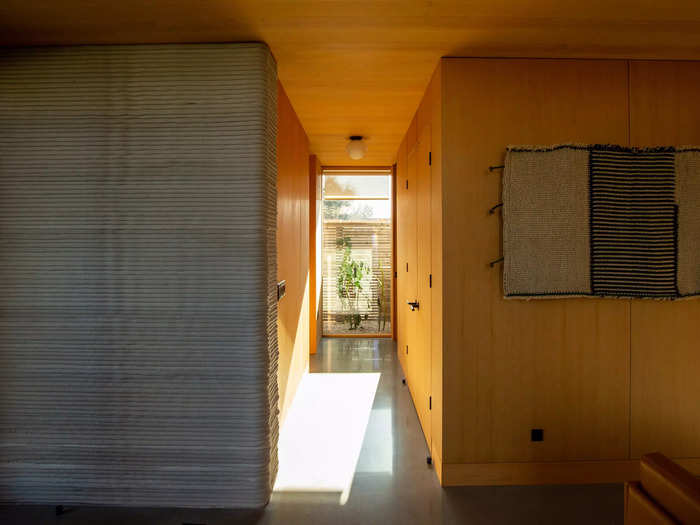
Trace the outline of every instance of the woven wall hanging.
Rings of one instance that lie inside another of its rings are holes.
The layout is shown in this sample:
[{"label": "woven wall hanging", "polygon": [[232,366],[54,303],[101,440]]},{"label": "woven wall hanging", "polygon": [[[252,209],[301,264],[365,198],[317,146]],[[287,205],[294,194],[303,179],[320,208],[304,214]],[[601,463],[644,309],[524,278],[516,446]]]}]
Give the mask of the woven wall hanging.
[{"label": "woven wall hanging", "polygon": [[565,144],[546,147],[508,146],[503,177],[503,211],[504,293],[506,297],[607,296],[611,297],[673,299],[697,295],[700,290],[700,147],[662,147],[641,149],[610,145],[581,145]]}]

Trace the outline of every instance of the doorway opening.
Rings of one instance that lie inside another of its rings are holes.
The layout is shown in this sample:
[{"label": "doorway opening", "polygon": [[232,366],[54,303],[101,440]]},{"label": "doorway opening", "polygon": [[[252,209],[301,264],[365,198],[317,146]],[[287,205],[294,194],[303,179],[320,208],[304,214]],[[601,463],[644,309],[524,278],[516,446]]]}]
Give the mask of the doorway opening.
[{"label": "doorway opening", "polygon": [[394,326],[394,239],[393,170],[389,167],[363,168],[349,168],[327,167],[322,170],[322,329],[324,337],[392,337]]}]

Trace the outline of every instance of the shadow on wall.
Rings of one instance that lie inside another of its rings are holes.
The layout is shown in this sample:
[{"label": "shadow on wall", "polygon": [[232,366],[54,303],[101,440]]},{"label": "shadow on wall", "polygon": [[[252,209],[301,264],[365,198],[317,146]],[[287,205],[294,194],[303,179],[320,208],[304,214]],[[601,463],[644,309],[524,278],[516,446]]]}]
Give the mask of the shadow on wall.
[{"label": "shadow on wall", "polygon": [[[308,370],[309,353],[308,349],[309,317],[309,284],[307,279],[305,283],[302,299],[297,301],[289,309],[289,321],[296,324],[286,324],[282,319],[278,319],[278,333],[281,341],[285,341],[284,352],[280,344],[280,358],[278,378],[280,391],[280,426],[284,423],[287,414],[296,394],[300,383]],[[289,297],[285,296],[280,302],[281,305]]]},{"label": "shadow on wall", "polygon": [[309,141],[282,86],[278,82],[278,123],[277,146],[278,171],[277,182],[277,270],[278,280],[286,280],[286,295],[278,302],[278,332],[279,362],[278,377],[280,401],[280,424],[284,421],[287,411],[301,378],[308,367],[310,318],[309,295]]}]

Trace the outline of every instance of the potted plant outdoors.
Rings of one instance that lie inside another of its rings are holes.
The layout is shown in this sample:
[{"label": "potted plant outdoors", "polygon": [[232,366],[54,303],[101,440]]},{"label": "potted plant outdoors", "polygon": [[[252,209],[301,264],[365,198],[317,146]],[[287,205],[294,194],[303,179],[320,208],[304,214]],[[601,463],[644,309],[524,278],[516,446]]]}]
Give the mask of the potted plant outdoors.
[{"label": "potted plant outdoors", "polygon": [[350,331],[360,329],[363,318],[359,309],[361,300],[367,301],[367,307],[370,308],[370,302],[363,288],[362,281],[365,276],[371,273],[371,268],[365,262],[356,260],[352,258],[351,242],[347,236],[343,238],[338,239],[336,243],[339,248],[343,249],[343,257],[338,271],[337,280],[337,293],[344,311],[347,312],[344,320],[348,323]]},{"label": "potted plant outdoors", "polygon": [[377,301],[378,315],[377,319],[378,323],[378,332],[381,333],[385,330],[388,317],[389,317],[388,308],[389,303],[386,296],[385,277],[385,272],[384,268],[379,268],[379,275],[376,277],[377,281],[377,292],[378,290]]}]

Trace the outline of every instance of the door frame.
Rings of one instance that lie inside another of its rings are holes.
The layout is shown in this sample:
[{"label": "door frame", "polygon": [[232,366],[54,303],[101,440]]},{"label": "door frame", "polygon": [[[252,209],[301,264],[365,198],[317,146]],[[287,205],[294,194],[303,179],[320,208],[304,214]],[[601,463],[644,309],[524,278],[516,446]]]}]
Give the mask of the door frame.
[{"label": "door frame", "polygon": [[[390,319],[391,331],[386,333],[340,334],[328,334],[323,331],[323,311],[320,312],[321,320],[319,327],[321,337],[332,338],[383,338],[396,340],[397,336],[396,316],[396,282],[397,278],[396,257],[396,163],[388,166],[373,165],[365,166],[321,165],[319,174],[322,179],[326,171],[335,171],[339,174],[354,175],[369,175],[390,176],[391,184],[390,192],[391,200],[391,229],[392,233],[391,252],[391,294],[390,299],[392,303],[390,311]],[[320,209],[319,218],[321,225],[321,237],[323,233],[323,184],[321,179]],[[315,260],[310,262],[313,266],[314,275],[322,276],[324,270],[316,268]],[[323,247],[323,238],[320,242],[321,252]],[[321,301],[321,309],[323,306],[323,301]]]}]

